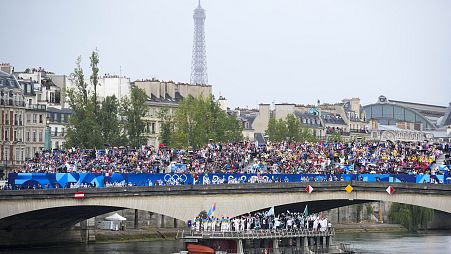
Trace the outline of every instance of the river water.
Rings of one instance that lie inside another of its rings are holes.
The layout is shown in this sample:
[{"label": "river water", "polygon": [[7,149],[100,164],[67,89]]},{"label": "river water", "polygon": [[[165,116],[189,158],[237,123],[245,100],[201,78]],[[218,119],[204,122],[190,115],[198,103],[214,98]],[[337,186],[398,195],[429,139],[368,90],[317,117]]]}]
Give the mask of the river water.
[{"label": "river water", "polygon": [[[349,243],[359,253],[383,254],[392,253],[400,254],[407,253],[436,254],[444,253],[451,254],[451,232],[434,232],[425,234],[393,233],[346,233],[338,234],[334,239],[335,243],[340,242]],[[11,250],[0,250],[1,254],[5,253],[12,254],[36,254],[40,253],[51,254],[86,254],[90,253],[95,254],[101,253],[116,254],[164,254],[177,252],[183,248],[182,242],[178,241],[145,241],[141,242],[102,243],[95,244],[68,246],[50,247],[34,248]]]}]

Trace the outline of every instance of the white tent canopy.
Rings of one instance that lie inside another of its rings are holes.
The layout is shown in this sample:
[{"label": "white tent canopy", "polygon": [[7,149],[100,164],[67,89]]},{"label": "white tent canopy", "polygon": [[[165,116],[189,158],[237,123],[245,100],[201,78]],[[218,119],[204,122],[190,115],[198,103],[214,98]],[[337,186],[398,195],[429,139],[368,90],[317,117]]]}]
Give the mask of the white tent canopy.
[{"label": "white tent canopy", "polygon": [[125,221],[126,219],[127,218],[123,217],[117,213],[114,213],[114,214],[105,218],[105,220],[114,221]]}]

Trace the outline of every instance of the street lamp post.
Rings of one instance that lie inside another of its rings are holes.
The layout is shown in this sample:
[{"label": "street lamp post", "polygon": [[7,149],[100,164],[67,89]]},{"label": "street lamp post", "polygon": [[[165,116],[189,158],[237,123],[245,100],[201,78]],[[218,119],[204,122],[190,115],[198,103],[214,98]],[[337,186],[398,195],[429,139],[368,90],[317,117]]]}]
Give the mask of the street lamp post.
[{"label": "street lamp post", "polygon": [[49,122],[49,117],[47,114],[46,121],[45,138],[45,142],[44,147],[46,150],[50,150],[51,148],[51,130],[49,125],[50,121]]}]

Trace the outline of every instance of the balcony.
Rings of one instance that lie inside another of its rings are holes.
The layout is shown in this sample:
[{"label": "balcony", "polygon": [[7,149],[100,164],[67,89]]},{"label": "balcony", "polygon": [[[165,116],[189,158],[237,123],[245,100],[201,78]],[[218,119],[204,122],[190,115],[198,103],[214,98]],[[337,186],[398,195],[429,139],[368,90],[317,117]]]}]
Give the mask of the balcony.
[{"label": "balcony", "polygon": [[0,105],[3,106],[8,106],[23,107],[25,106],[25,102],[21,101],[14,101],[11,99],[7,100],[3,99],[0,99]]},{"label": "balcony", "polygon": [[350,129],[350,132],[353,133],[357,133],[368,134],[369,132],[368,130],[362,129]]},{"label": "balcony", "polygon": [[46,105],[38,104],[29,104],[25,107],[28,109],[42,111],[46,111]]},{"label": "balcony", "polygon": [[64,138],[67,132],[51,132],[51,137],[60,137]]}]

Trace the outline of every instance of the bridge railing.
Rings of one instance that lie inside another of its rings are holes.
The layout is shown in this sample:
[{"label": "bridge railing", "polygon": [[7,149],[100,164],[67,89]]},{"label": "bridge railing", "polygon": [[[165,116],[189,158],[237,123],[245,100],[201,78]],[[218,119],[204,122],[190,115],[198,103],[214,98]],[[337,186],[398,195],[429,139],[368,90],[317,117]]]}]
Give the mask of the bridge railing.
[{"label": "bridge railing", "polygon": [[403,173],[393,174],[360,174],[350,173],[351,168],[342,169],[342,173],[332,174],[312,174],[308,173],[290,174],[238,174],[210,173],[207,175],[194,177],[192,174],[174,173],[163,174],[151,173],[115,173],[106,175],[98,173],[12,173],[8,174],[8,181],[3,187],[7,189],[38,189],[71,188],[76,189],[80,188],[129,187],[143,187],[189,185],[215,185],[226,184],[235,185],[259,183],[259,184],[279,182],[289,183],[300,182],[331,182],[348,181],[379,182],[394,183],[398,182],[417,183],[450,184],[451,180],[447,169],[440,171],[442,174],[407,174]]}]

